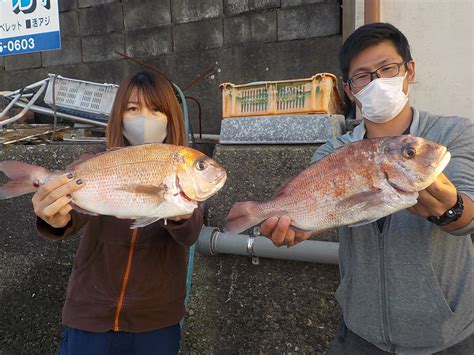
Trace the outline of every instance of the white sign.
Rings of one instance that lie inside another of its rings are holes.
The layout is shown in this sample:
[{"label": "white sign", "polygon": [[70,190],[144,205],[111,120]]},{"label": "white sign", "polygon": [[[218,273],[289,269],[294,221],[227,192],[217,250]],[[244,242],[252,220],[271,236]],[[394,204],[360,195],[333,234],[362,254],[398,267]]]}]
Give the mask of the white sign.
[{"label": "white sign", "polygon": [[61,49],[59,17],[58,0],[0,0],[0,56],[29,53],[34,52]]}]

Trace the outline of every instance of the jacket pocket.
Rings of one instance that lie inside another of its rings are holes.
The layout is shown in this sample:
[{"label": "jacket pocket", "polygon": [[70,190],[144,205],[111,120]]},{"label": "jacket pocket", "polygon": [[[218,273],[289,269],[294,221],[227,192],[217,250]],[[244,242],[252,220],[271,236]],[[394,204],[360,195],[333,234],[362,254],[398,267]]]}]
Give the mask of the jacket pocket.
[{"label": "jacket pocket", "polygon": [[125,269],[128,253],[128,249],[123,247],[118,247],[98,242],[92,254],[87,258],[77,260],[76,268],[74,268],[69,281],[67,298],[77,303],[103,305],[110,306],[118,299],[122,282],[122,277]]},{"label": "jacket pocket", "polygon": [[441,346],[451,339],[453,332],[451,321],[454,317],[454,313],[447,302],[437,278],[430,264],[399,264],[394,266],[391,274],[387,274],[387,282],[391,291],[387,296],[390,317],[389,319],[392,342],[403,347],[434,347]]},{"label": "jacket pocket", "polygon": [[336,292],[336,297],[343,311],[344,322],[350,330],[367,340],[373,343],[383,343],[381,328],[381,320],[379,282],[378,266],[373,263],[353,263],[348,270]]}]

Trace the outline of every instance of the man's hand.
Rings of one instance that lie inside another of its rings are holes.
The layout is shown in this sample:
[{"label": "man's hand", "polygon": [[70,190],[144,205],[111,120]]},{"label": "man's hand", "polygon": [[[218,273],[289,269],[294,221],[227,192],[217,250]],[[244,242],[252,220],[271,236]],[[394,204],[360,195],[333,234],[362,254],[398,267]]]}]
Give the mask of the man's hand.
[{"label": "man's hand", "polygon": [[309,239],[313,233],[309,232],[297,231],[290,227],[291,221],[290,217],[286,216],[281,216],[280,218],[276,217],[272,217],[268,219],[261,224],[260,229],[261,234],[272,240],[273,244],[278,247],[285,245],[289,247],[293,246],[300,242]]},{"label": "man's hand", "polygon": [[457,192],[456,188],[446,176],[442,172],[435,181],[428,187],[426,189],[419,192],[418,203],[407,210],[412,213],[424,217],[434,216],[438,217],[444,214],[449,209],[454,206],[457,200]]}]

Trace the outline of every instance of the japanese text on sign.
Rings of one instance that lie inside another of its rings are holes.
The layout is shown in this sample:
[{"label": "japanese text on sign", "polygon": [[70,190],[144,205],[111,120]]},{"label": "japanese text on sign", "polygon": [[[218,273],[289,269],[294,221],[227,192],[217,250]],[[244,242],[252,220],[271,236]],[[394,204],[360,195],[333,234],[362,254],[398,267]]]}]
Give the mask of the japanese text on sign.
[{"label": "japanese text on sign", "polygon": [[58,0],[0,0],[0,56],[52,50],[61,48],[59,19]]}]

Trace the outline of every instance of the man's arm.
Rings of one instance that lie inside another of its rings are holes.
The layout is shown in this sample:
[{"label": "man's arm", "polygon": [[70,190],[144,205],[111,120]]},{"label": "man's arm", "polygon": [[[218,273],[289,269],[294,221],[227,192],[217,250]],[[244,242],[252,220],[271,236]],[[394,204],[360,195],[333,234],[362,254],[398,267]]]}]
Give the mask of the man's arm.
[{"label": "man's arm", "polygon": [[425,217],[434,216],[438,217],[442,215],[456,204],[458,191],[463,199],[464,210],[460,218],[440,228],[451,234],[458,235],[466,235],[474,232],[474,202],[474,123],[466,119],[462,120],[457,118],[454,125],[448,130],[442,133],[447,134],[449,139],[446,145],[451,155],[451,159],[443,174],[438,177],[435,182],[426,189],[419,193],[418,203],[414,206],[408,209],[412,213]]}]

